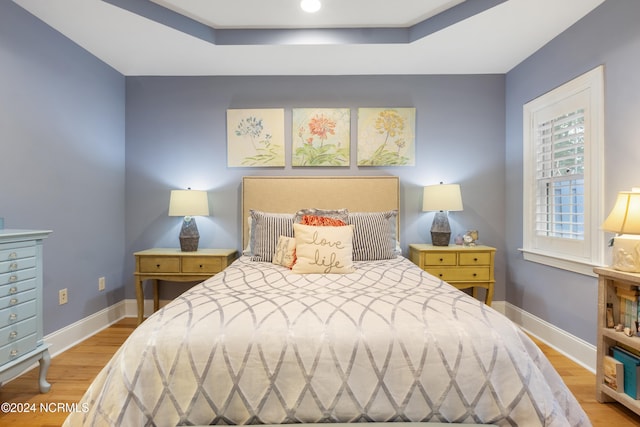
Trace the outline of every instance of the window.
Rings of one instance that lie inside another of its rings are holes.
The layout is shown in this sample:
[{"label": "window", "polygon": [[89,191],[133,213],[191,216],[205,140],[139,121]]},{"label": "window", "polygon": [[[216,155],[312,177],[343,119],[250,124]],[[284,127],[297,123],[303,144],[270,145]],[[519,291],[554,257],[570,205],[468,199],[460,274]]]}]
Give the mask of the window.
[{"label": "window", "polygon": [[524,207],[523,253],[524,259],[593,276],[592,266],[602,264],[604,249],[604,234],[598,229],[603,217],[602,198],[603,170],[603,67],[599,67],[524,105],[523,193]]}]

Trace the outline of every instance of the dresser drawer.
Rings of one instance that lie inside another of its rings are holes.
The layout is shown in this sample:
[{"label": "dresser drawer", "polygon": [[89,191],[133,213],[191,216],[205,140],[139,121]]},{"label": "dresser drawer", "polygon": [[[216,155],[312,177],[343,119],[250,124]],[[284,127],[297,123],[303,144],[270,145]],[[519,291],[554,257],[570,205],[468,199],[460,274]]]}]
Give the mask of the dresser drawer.
[{"label": "dresser drawer", "polygon": [[193,257],[189,256],[190,257],[183,257],[182,264],[182,273],[219,273],[222,269],[222,262],[221,258],[217,257],[205,256],[204,257],[194,256]]},{"label": "dresser drawer", "polygon": [[17,293],[15,294],[0,298],[0,309],[16,306],[28,301],[35,300],[36,296],[36,289],[31,289],[24,292]]},{"label": "dresser drawer", "polygon": [[36,300],[31,300],[26,302],[5,308],[0,309],[0,326],[3,326],[16,323],[23,320],[27,319],[36,315]]},{"label": "dresser drawer", "polygon": [[464,268],[431,268],[431,267],[426,270],[431,274],[447,282],[462,281],[486,281],[490,279],[490,267]]},{"label": "dresser drawer", "polygon": [[17,341],[17,340],[30,335],[36,333],[37,329],[37,321],[35,317],[31,317],[31,318],[0,328],[0,346]]},{"label": "dresser drawer", "polygon": [[0,365],[11,361],[16,359],[25,354],[33,350],[37,347],[37,334],[33,334],[28,336],[17,340],[4,346],[0,347]]},{"label": "dresser drawer", "polygon": [[36,250],[34,245],[30,242],[25,242],[21,244],[14,244],[10,245],[4,244],[0,244],[0,262],[5,261],[11,261],[20,259],[24,258],[35,257],[36,255]]},{"label": "dresser drawer", "polygon": [[30,268],[34,268],[36,265],[36,257],[28,257],[26,258],[21,258],[14,260],[4,261],[0,262],[0,273],[13,272]]},{"label": "dresser drawer", "polygon": [[491,254],[486,252],[473,252],[469,253],[461,252],[460,255],[460,265],[490,265]]},{"label": "dresser drawer", "polygon": [[35,277],[31,279],[24,280],[14,283],[10,284],[0,285],[0,298],[17,294],[21,292],[24,292],[30,289],[36,289],[36,282]]},{"label": "dresser drawer", "polygon": [[180,257],[175,257],[142,257],[139,261],[140,273],[180,273]]},{"label": "dresser drawer", "polygon": [[433,253],[425,253],[424,258],[425,266],[436,266],[440,265],[447,266],[453,266],[457,265],[457,258],[456,253],[446,253],[442,252],[440,253],[437,252]]},{"label": "dresser drawer", "polygon": [[29,268],[24,270],[18,270],[13,272],[3,273],[0,274],[0,286],[9,284],[9,285],[17,283],[24,280],[32,279],[36,277],[36,268]]}]

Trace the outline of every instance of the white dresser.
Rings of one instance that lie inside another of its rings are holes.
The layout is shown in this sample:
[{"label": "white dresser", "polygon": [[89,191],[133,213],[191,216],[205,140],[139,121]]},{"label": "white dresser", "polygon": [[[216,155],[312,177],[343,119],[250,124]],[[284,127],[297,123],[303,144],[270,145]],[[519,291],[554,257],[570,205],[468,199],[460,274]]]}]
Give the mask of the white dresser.
[{"label": "white dresser", "polygon": [[36,362],[40,363],[39,386],[42,393],[48,392],[51,386],[46,380],[46,375],[50,362],[50,358],[47,344],[43,342],[43,317],[42,300],[43,281],[42,242],[52,231],[38,230],[0,229],[0,384],[18,375]]}]

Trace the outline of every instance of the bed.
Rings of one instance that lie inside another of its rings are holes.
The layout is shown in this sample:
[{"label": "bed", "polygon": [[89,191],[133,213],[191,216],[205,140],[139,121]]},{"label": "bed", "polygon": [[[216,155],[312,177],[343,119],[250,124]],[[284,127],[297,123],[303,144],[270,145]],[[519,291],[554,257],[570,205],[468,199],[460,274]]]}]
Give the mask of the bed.
[{"label": "bed", "polygon": [[[141,323],[92,383],[79,405],[89,411],[69,414],[65,426],[173,426],[177,425],[396,422],[487,424],[502,426],[590,426],[589,419],[538,347],[509,320],[481,302],[423,271],[397,252],[399,187],[397,177],[338,178],[334,177],[273,178],[248,177],[243,180],[241,217],[244,253],[224,271],[189,290]],[[290,258],[271,255],[287,253],[286,237],[298,243],[294,267],[286,265]]]}]

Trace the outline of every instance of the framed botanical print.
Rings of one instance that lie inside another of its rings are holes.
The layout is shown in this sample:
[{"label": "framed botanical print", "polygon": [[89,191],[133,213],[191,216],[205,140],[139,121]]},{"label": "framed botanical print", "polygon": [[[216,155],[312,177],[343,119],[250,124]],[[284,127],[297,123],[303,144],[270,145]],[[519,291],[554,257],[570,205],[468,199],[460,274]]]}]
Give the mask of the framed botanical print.
[{"label": "framed botanical print", "polygon": [[284,109],[272,109],[227,109],[227,166],[232,167],[285,167],[285,161],[284,146],[285,142],[284,133]]},{"label": "framed botanical print", "polygon": [[358,123],[357,162],[358,166],[415,166],[415,126],[416,108],[358,108]]},{"label": "framed botanical print", "polygon": [[293,108],[292,113],[292,166],[349,166],[350,158],[350,108]]}]

